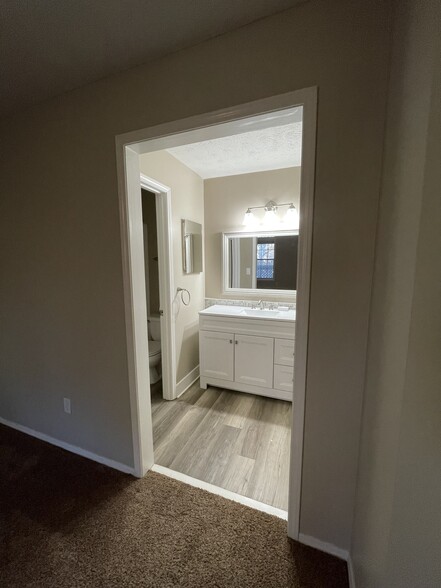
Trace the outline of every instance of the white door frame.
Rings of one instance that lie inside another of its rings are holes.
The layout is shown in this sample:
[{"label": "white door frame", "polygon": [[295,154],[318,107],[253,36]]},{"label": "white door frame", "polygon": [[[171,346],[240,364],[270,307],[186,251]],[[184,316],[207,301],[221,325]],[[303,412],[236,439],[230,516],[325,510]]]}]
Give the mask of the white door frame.
[{"label": "white door frame", "polygon": [[144,267],[142,247],[142,229],[136,221],[136,215],[141,214],[140,205],[135,202],[137,193],[139,202],[139,180],[140,176],[138,154],[252,130],[250,124],[254,124],[253,130],[284,122],[276,122],[284,116],[282,111],[303,106],[302,163],[300,203],[300,225],[296,309],[296,348],[294,372],[293,421],[292,427],[288,511],[288,535],[297,540],[299,536],[305,401],[306,390],[310,284],[312,248],[313,209],[317,104],[317,88],[311,87],[221,110],[151,127],[117,136],[116,141],[116,150],[120,211],[128,360],[135,474],[142,477],[154,464],[148,364],[148,344],[145,326],[146,314]]},{"label": "white door frame", "polygon": [[161,332],[161,355],[163,388],[163,397],[168,400],[177,399],[176,386],[176,360],[175,329],[173,309],[174,287],[173,252],[172,232],[171,189],[155,180],[140,173],[140,183],[141,187],[155,194],[156,204],[156,214],[158,245],[158,264]]}]

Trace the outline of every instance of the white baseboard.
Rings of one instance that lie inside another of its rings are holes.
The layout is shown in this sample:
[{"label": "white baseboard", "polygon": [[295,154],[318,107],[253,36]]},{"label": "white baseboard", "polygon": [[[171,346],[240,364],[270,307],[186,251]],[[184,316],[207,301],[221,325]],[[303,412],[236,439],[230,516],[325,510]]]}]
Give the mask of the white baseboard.
[{"label": "white baseboard", "polygon": [[181,396],[199,377],[199,365],[192,370],[182,379],[177,383],[176,388],[176,392],[177,398]]},{"label": "white baseboard", "polygon": [[299,533],[299,542],[308,546],[312,547],[346,561],[347,563],[349,559],[349,552],[334,545],[330,543],[324,542],[320,540],[310,536]]},{"label": "white baseboard", "polygon": [[151,471],[153,471],[166,476],[187,484],[207,491],[244,505],[266,513],[275,516],[284,520],[287,520],[287,512],[281,509],[259,502],[255,500],[230,491],[200,480],[191,477],[187,475],[156,464],[154,464]]},{"label": "white baseboard", "polygon": [[0,424],[4,425],[36,438],[53,445],[101,464],[125,473],[135,475],[135,471],[134,468],[113,460],[101,456],[91,452],[57,439],[50,436],[14,422],[12,422],[0,417]]},{"label": "white baseboard", "polygon": [[348,569],[349,584],[349,588],[356,588],[355,577],[355,576],[352,559],[349,554],[349,557],[347,561]]}]

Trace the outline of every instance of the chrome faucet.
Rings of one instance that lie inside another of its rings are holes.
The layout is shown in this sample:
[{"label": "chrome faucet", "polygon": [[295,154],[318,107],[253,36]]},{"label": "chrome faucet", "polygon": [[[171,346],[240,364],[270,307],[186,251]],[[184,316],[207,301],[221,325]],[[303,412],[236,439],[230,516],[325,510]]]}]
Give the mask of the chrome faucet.
[{"label": "chrome faucet", "polygon": [[259,300],[257,304],[258,304],[259,307],[262,311],[264,308],[264,303],[262,299],[260,300]]}]

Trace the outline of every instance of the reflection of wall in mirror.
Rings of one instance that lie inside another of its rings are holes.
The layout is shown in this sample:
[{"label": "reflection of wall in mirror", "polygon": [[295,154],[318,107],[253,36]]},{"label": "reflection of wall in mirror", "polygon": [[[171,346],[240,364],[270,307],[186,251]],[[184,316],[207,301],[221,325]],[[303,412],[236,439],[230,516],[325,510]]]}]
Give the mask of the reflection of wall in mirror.
[{"label": "reflection of wall in mirror", "polygon": [[184,234],[184,263],[183,267],[184,273],[193,273],[193,238],[192,240],[193,235],[189,234]]},{"label": "reflection of wall in mirror", "polygon": [[237,240],[240,242],[240,288],[253,288],[253,274],[252,270],[253,262],[253,255],[254,251],[253,244],[254,238],[245,238]]},{"label": "reflection of wall in mirror", "polygon": [[182,219],[181,223],[182,237],[182,250],[183,270],[184,274],[202,273],[202,258],[202,224],[191,221]]}]

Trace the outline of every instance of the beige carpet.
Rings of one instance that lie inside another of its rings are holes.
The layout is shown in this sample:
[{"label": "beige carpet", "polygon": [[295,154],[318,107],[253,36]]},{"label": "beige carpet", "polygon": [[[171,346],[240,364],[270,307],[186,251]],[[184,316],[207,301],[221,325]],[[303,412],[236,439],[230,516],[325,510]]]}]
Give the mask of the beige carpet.
[{"label": "beige carpet", "polygon": [[128,587],[249,588],[253,587],[344,588],[348,586],[345,562],[287,540],[286,525],[283,521],[151,472],[141,481],[63,451],[0,425],[0,584],[2,588],[43,587],[51,588]]}]

